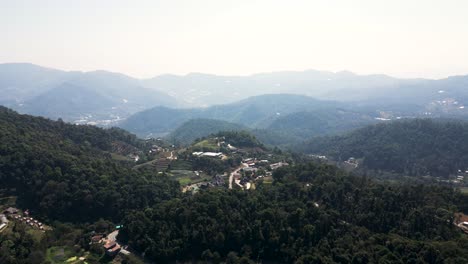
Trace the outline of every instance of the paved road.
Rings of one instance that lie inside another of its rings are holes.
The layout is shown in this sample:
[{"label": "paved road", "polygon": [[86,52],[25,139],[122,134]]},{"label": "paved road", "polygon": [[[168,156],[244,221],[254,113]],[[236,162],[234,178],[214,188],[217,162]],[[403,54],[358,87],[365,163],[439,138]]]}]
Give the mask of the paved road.
[{"label": "paved road", "polygon": [[116,238],[119,232],[119,230],[116,230],[108,234],[107,239],[108,237],[108,240],[112,241],[116,241]]},{"label": "paved road", "polygon": [[245,163],[242,163],[239,167],[230,174],[229,181],[229,189],[232,189],[232,183],[234,179],[234,175],[237,174],[238,174],[238,172],[242,169],[246,167],[247,167],[249,166]]}]

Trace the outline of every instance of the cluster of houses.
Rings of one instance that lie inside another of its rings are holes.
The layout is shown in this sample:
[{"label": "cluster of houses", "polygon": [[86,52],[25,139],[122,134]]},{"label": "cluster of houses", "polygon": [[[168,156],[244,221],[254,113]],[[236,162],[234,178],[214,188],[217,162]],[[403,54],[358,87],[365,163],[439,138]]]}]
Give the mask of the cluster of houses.
[{"label": "cluster of houses", "polygon": [[[20,215],[20,210],[12,207],[8,207],[0,216],[0,220],[2,220],[2,224],[5,223],[5,224],[6,225],[1,228],[5,228],[8,223],[8,220],[6,219],[6,215],[8,215],[11,219],[24,223],[32,228],[43,230],[44,230],[44,224],[39,221],[29,216],[29,212],[28,210],[24,211],[24,216]],[[3,221],[4,218],[6,221]]]},{"label": "cluster of houses", "polygon": [[17,215],[13,217],[15,220],[19,220],[19,221],[24,223],[28,225],[33,228],[38,228],[36,229],[44,230],[44,224],[35,219],[31,217],[23,217],[19,215]]},{"label": "cluster of houses", "polygon": [[359,163],[357,159],[353,157],[350,157],[349,159],[345,161],[345,164],[350,165],[352,167],[357,168],[359,165]]},{"label": "cluster of houses", "polygon": [[[253,158],[247,158],[242,161],[243,167],[233,173],[234,179],[234,183],[238,185],[238,186],[242,188],[249,189],[253,186],[251,182],[252,180],[256,180],[264,177],[265,176],[272,176],[272,171],[284,166],[288,166],[290,163],[283,162],[271,163],[267,160],[260,160]],[[264,174],[261,175],[258,173],[259,169],[264,169]]]},{"label": "cluster of houses", "polygon": [[[105,254],[111,257],[113,257],[120,253],[125,255],[129,255],[131,253],[127,250],[127,246],[124,246],[120,244],[116,241],[116,237],[118,234],[118,230],[117,230],[105,236],[104,234],[97,234],[93,232],[90,244],[101,244],[105,251]],[[118,226],[115,228],[119,228],[122,226]]]},{"label": "cluster of houses", "polygon": [[465,183],[465,178],[468,178],[468,170],[464,171],[460,170],[459,169],[457,174],[452,176],[448,179],[441,179],[437,178],[439,182],[448,184],[452,184],[460,186],[466,186]]},{"label": "cluster of houses", "polygon": [[311,154],[308,156],[315,159],[324,160],[328,160],[328,158],[324,155]]},{"label": "cluster of houses", "polygon": [[457,175],[456,180],[453,181],[453,183],[464,183],[465,176],[466,177],[468,177],[468,170],[467,170],[463,172],[462,170],[458,170],[458,174]]},{"label": "cluster of houses", "polygon": [[[267,160],[259,160],[252,158],[248,158],[243,160],[243,164],[247,166],[243,168],[244,173],[245,172],[255,172],[260,168],[268,168],[272,170],[275,170],[281,167],[290,165],[288,164],[290,163],[283,162],[271,163]],[[267,172],[267,176],[271,175],[271,172]]]},{"label": "cluster of houses", "polygon": [[161,152],[168,151],[169,151],[168,149],[164,149],[163,147],[156,145],[152,145],[151,149],[148,151],[150,155],[151,154],[157,154]]},{"label": "cluster of houses", "polygon": [[217,174],[208,182],[201,182],[192,184],[187,186],[182,189],[183,192],[190,192],[194,193],[199,191],[201,189],[206,189],[210,187],[221,187],[226,185],[225,180],[225,176],[221,174]]},{"label": "cluster of houses", "polygon": [[288,164],[290,163],[280,161],[280,162],[270,164],[270,161],[263,159],[264,160],[260,160],[253,158],[242,159],[242,163],[248,167],[244,168],[244,171],[249,168],[257,169],[258,168],[263,167],[268,168],[269,166],[271,170],[275,170],[281,167],[290,165]]},{"label": "cluster of houses", "polygon": [[93,234],[93,235],[90,240],[91,240],[90,244],[101,244],[105,251],[105,254],[112,257],[117,255],[122,249],[121,245],[116,242],[115,240],[108,238],[106,238],[104,234]]},{"label": "cluster of houses", "polygon": [[121,250],[121,246],[115,241],[108,240],[104,245],[103,248],[104,246],[105,251],[108,256],[116,256]]}]

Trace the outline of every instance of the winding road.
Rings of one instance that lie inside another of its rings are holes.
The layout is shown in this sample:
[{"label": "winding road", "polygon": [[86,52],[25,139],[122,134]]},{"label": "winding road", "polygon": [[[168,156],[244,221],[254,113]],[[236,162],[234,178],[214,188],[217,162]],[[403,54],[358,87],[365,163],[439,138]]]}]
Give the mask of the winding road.
[{"label": "winding road", "polygon": [[247,167],[249,166],[245,163],[241,163],[241,165],[232,172],[231,173],[229,179],[229,189],[232,189],[232,183],[234,179],[234,175],[239,173],[240,170],[246,167]]}]

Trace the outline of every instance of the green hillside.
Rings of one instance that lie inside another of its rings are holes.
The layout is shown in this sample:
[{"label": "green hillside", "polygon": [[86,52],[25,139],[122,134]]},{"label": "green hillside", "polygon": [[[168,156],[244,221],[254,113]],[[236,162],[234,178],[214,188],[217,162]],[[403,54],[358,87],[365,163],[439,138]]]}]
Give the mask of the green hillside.
[{"label": "green hillside", "polygon": [[211,134],[215,134],[221,131],[236,131],[247,130],[248,128],[244,126],[224,121],[219,120],[207,119],[193,119],[184,123],[172,132],[166,137],[169,141],[180,144],[189,144],[199,138],[205,137]]},{"label": "green hillside", "polygon": [[411,119],[369,126],[355,131],[342,136],[315,138],[302,146],[303,150],[308,153],[318,153],[328,155],[337,160],[346,160],[351,157],[364,159],[362,165],[369,169],[390,171],[407,175],[422,175],[445,176],[455,173],[459,170],[468,168],[468,122],[421,119]]},{"label": "green hillside", "polygon": [[[125,155],[126,149],[133,151],[143,148],[145,142],[126,132],[119,129],[106,130],[91,126],[77,126],[58,121],[18,114],[0,106],[0,177],[2,191],[11,195],[18,196],[18,206],[36,211],[36,213],[50,219],[77,221],[91,220],[103,217],[115,220],[128,209],[140,208],[171,196],[178,187],[172,182],[157,178],[148,173],[133,171],[130,164],[112,159],[112,153]],[[160,188],[164,188],[164,192],[157,193]]]},{"label": "green hillside", "polygon": [[212,188],[194,195],[161,203],[144,211],[135,211],[126,215],[121,238],[151,259],[166,263],[198,261],[210,263],[255,263],[259,261],[271,263],[460,263],[468,261],[467,239],[453,224],[453,211],[452,203],[457,195],[451,189],[432,186],[390,185],[378,184],[367,178],[350,176],[332,166],[312,164],[302,164],[294,167],[280,169],[273,174],[274,184],[260,184],[254,191],[228,191]]},{"label": "green hillside", "polygon": [[[127,244],[135,256],[145,253],[146,261],[153,262],[257,263],[261,261],[279,263],[465,263],[468,259],[468,239],[454,223],[457,204],[466,204],[459,193],[451,187],[402,183],[377,182],[368,177],[352,175],[326,164],[301,162],[305,157],[291,155],[290,165],[267,171],[272,174],[267,178],[257,178],[254,189],[244,190],[222,186],[202,187],[195,193],[183,193],[177,180],[187,184],[181,177],[190,178],[194,170],[206,173],[218,174],[238,168],[242,159],[195,158],[189,161],[182,154],[174,164],[180,171],[172,170],[172,176],[156,175],[150,171],[132,168],[134,163],[112,159],[113,154],[124,155],[127,151],[136,152],[146,150],[151,144],[119,129],[106,130],[90,126],[79,126],[21,114],[0,107],[0,198],[14,202],[16,207],[30,210],[35,217],[51,225],[52,230],[36,234],[20,223],[11,223],[0,238],[0,263],[40,263],[48,259],[64,260],[69,257],[87,255],[87,263],[108,263],[113,260],[102,256],[102,245],[93,246],[88,243],[93,232],[110,233],[118,223],[121,227],[118,238],[121,243]],[[382,127],[386,128],[394,123],[372,126],[363,138],[376,134],[381,135],[372,142],[384,141],[386,134],[398,139],[419,130],[418,137],[438,135],[439,144],[458,144],[467,149],[462,141],[449,141],[456,136],[466,138],[466,124],[454,122],[438,122],[427,120],[409,120],[395,123],[397,127],[386,132],[377,133]],[[249,132],[228,131],[214,134],[210,138],[250,150],[261,149],[264,145]],[[258,151],[258,159],[275,159],[266,150]]]},{"label": "green hillside", "polygon": [[320,101],[307,96],[284,94],[277,94],[275,95],[265,95],[252,97],[235,103],[224,105],[219,105],[206,108],[180,109],[174,109],[163,107],[157,107],[137,113],[121,123],[119,126],[125,129],[141,136],[145,136],[153,134],[166,134],[171,132],[184,123],[192,119],[213,119],[225,121],[238,124],[252,128],[267,128],[279,118],[294,113],[307,111],[312,112],[317,110],[324,111],[328,110],[333,111],[342,106],[341,103],[330,101]]}]

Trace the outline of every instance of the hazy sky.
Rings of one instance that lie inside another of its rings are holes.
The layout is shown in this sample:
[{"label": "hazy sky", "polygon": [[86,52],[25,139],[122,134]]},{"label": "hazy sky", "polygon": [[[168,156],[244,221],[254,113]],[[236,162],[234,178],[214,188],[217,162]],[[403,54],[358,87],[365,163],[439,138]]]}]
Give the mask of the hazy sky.
[{"label": "hazy sky", "polygon": [[246,74],[282,70],[300,70],[311,69],[336,71],[347,70],[363,74],[374,73],[384,73],[400,77],[423,77],[438,78],[450,75],[468,74],[468,0],[462,0],[263,0],[149,0],[145,1],[131,0],[0,0],[0,62],[28,62],[66,70],[91,70],[102,69],[124,73],[137,77],[149,77],[164,73],[184,74],[190,72],[200,72],[220,74]]}]

